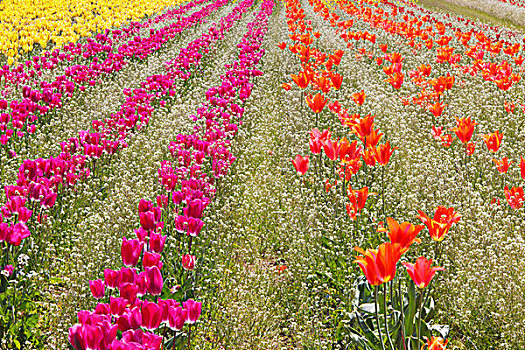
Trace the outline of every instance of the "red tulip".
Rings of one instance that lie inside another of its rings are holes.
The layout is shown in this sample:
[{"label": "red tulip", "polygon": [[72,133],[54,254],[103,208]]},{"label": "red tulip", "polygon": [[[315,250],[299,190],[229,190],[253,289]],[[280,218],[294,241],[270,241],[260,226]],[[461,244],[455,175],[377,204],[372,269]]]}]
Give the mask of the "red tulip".
[{"label": "red tulip", "polygon": [[493,159],[493,161],[495,164],[499,172],[504,174],[507,173],[510,166],[513,162],[514,161],[509,162],[507,157],[505,157],[501,160]]},{"label": "red tulip", "polygon": [[296,170],[299,175],[303,175],[308,171],[309,165],[309,156],[302,157],[301,155],[296,155],[295,160],[291,160]]},{"label": "red tulip", "polygon": [[355,103],[360,106],[363,105],[366,97],[364,90],[360,90],[362,91],[357,93],[352,94],[352,98]]},{"label": "red tulip", "polygon": [[424,257],[419,257],[414,264],[406,262],[402,262],[402,265],[406,267],[407,271],[411,278],[414,282],[419,288],[423,288],[427,287],[437,271],[442,271],[445,269],[442,267],[431,267],[432,259],[428,260]]},{"label": "red tulip", "polygon": [[314,113],[321,113],[325,106],[328,101],[328,99],[324,97],[321,93],[317,93],[313,98],[310,94],[306,99],[308,106],[312,109]]},{"label": "red tulip", "polygon": [[373,154],[375,158],[380,165],[385,166],[389,161],[392,154],[395,149],[398,149],[398,147],[391,148],[389,140],[386,144],[380,145],[377,147],[373,149]]},{"label": "red tulip", "polygon": [[509,190],[508,186],[505,186],[504,191],[506,199],[510,206],[514,209],[518,209],[522,207],[524,200],[524,191],[522,187],[513,187],[513,188]]},{"label": "red tulip", "polygon": [[332,140],[328,139],[323,142],[323,148],[325,153],[330,160],[335,161],[337,158],[339,153],[339,149],[337,140]]},{"label": "red tulip", "polygon": [[368,281],[372,285],[379,285],[388,282],[394,278],[396,271],[396,265],[401,256],[399,244],[391,244],[389,241],[379,246],[378,250],[369,249],[365,252],[361,248],[357,247],[353,248],[364,256],[357,256],[355,262],[358,264],[365,275]]},{"label": "red tulip", "polygon": [[439,205],[433,218],[428,217],[425,213],[420,210],[418,210],[420,220],[427,226],[430,235],[432,239],[439,242],[444,239],[444,237],[448,232],[452,225],[453,224],[458,222],[462,218],[458,214],[453,207],[447,208]]},{"label": "red tulip", "polygon": [[421,241],[416,237],[420,231],[424,228],[424,225],[415,225],[408,222],[404,222],[398,225],[397,221],[392,218],[388,217],[387,220],[389,228],[388,233],[391,243],[400,245],[400,253],[404,254],[415,241],[419,243]]},{"label": "red tulip", "polygon": [[456,116],[456,124],[457,124],[455,128],[451,129],[451,131],[454,131],[459,140],[463,143],[468,143],[471,139],[474,130],[474,126],[478,124],[472,120],[471,121],[471,117],[457,118]]},{"label": "red tulip", "polygon": [[520,157],[520,173],[523,180],[525,180],[525,159],[522,157]]},{"label": "red tulip", "polygon": [[500,147],[503,136],[503,133],[501,134],[500,135],[498,129],[494,132],[489,134],[483,134],[482,136],[486,145],[489,150],[490,151],[494,153],[498,151]]}]

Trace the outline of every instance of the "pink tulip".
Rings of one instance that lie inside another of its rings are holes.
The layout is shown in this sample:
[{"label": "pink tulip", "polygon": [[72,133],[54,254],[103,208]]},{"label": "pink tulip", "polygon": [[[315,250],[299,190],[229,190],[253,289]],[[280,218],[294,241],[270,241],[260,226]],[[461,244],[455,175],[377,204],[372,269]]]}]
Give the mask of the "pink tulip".
[{"label": "pink tulip", "polygon": [[104,272],[104,279],[106,287],[111,288],[109,289],[114,289],[118,287],[120,283],[120,272],[109,269],[105,269]]},{"label": "pink tulip", "polygon": [[160,295],[162,291],[163,285],[163,280],[162,275],[158,267],[156,266],[152,266],[154,267],[146,267],[147,284],[147,288],[148,292],[152,295]]},{"label": "pink tulip", "polygon": [[184,309],[180,306],[175,308],[170,308],[168,316],[170,330],[171,329],[174,331],[178,331],[182,330],[183,327],[187,318],[188,312],[188,310]]},{"label": "pink tulip", "polygon": [[201,310],[202,302],[196,302],[192,299],[190,299],[183,303],[183,305],[184,309],[188,310],[188,315],[186,319],[186,323],[192,324],[196,322],[200,316],[201,312]]},{"label": "pink tulip", "polygon": [[160,324],[162,315],[160,307],[156,303],[145,301],[143,301],[141,312],[142,312],[142,327],[152,331],[158,328]]},{"label": "pink tulip", "polygon": [[150,238],[149,245],[150,243],[150,250],[156,253],[162,253],[167,236],[163,236],[162,234],[158,233],[151,233]]},{"label": "pink tulip", "polygon": [[145,253],[142,260],[143,266],[144,268],[149,267],[156,266],[160,269],[162,269],[163,264],[161,260],[161,255],[159,254],[149,252],[145,252]]},{"label": "pink tulip", "polygon": [[103,298],[105,293],[104,282],[100,279],[97,280],[89,281],[89,285],[93,296],[97,299],[99,299]]},{"label": "pink tulip", "polygon": [[144,245],[137,239],[128,240],[124,236],[121,249],[121,253],[123,264],[128,267],[135,266],[137,263]]}]

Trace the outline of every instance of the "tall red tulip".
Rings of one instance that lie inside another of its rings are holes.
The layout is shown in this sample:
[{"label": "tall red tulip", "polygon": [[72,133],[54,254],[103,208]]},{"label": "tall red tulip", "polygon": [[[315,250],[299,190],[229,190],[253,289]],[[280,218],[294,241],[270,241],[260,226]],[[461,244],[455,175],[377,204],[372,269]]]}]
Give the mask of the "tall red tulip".
[{"label": "tall red tulip", "polygon": [[427,226],[430,235],[433,240],[438,241],[442,241],[444,237],[448,232],[452,225],[460,220],[460,216],[453,207],[447,208],[439,205],[432,219],[420,210],[418,210],[420,220]]},{"label": "tall red tulip", "polygon": [[370,284],[375,286],[388,282],[394,278],[396,271],[396,265],[401,256],[399,244],[394,244],[387,242],[380,245],[377,250],[369,249],[366,252],[358,247],[353,248],[364,256],[358,256],[355,261],[360,267]]},{"label": "tall red tulip", "polygon": [[510,206],[514,209],[518,209],[522,207],[524,200],[524,192],[523,187],[514,187],[511,189],[508,188],[508,186],[505,186],[504,191],[506,199]]},{"label": "tall red tulip", "polygon": [[306,99],[308,106],[312,109],[314,113],[319,113],[323,110],[325,106],[328,101],[328,99],[324,97],[324,95],[320,93],[317,93],[313,98],[310,94]]},{"label": "tall red tulip", "polygon": [[450,130],[455,132],[459,140],[463,143],[467,143],[471,140],[475,125],[477,125],[477,123],[469,117],[457,118],[456,116],[456,127]]},{"label": "tall red tulip", "polygon": [[420,231],[424,228],[424,225],[415,225],[408,222],[404,222],[400,224],[393,218],[388,217],[387,220],[389,228],[388,235],[390,239],[392,244],[400,244],[400,253],[404,254],[415,241],[420,243],[420,240],[416,237]]}]

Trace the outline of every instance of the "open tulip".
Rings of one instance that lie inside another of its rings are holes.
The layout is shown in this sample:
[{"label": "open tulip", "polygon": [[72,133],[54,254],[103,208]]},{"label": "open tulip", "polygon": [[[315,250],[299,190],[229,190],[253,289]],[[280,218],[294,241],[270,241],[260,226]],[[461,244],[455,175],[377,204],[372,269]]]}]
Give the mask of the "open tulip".
[{"label": "open tulip", "polygon": [[436,272],[444,270],[444,267],[431,267],[432,259],[428,260],[424,257],[419,257],[414,264],[407,262],[402,262],[402,265],[406,267],[407,271],[411,278],[414,282],[419,288],[423,288],[427,287],[430,282],[433,278]]},{"label": "open tulip", "polygon": [[462,218],[458,214],[453,207],[447,208],[439,205],[432,219],[420,210],[418,210],[420,220],[427,226],[430,235],[432,239],[439,242],[443,240],[445,235],[446,235],[453,224],[458,222]]},{"label": "open tulip", "polygon": [[311,95],[306,98],[307,103],[309,107],[313,110],[313,112],[318,114],[319,113],[323,110],[325,106],[328,101],[328,99],[324,97],[321,93],[317,93],[316,95],[312,97]]},{"label": "open tulip", "polygon": [[392,218],[388,217],[387,220],[389,229],[388,231],[388,235],[391,241],[391,243],[400,245],[400,251],[403,255],[415,241],[419,243],[421,241],[416,237],[420,231],[424,228],[424,225],[415,225],[408,222],[404,222],[400,224]]},{"label": "open tulip", "polygon": [[401,256],[400,248],[401,248],[399,244],[394,244],[387,242],[380,245],[377,250],[369,249],[366,252],[358,247],[353,248],[364,256],[358,256],[355,261],[360,267],[368,281],[372,285],[376,286],[388,282],[394,278],[396,271],[396,265]]},{"label": "open tulip", "polygon": [[510,207],[514,209],[518,209],[522,207],[524,200],[524,192],[523,187],[514,187],[511,189],[508,188],[508,186],[505,186],[504,191],[505,196]]},{"label": "open tulip", "polygon": [[309,165],[309,156],[304,157],[300,155],[296,155],[295,159],[292,162],[296,170],[299,175],[303,175],[308,171]]},{"label": "open tulip", "polygon": [[456,116],[456,127],[450,130],[454,131],[459,140],[463,143],[467,143],[471,140],[475,125],[477,125],[477,123],[469,117],[457,118]]},{"label": "open tulip", "polygon": [[486,134],[482,135],[483,138],[486,145],[489,150],[490,151],[494,153],[498,151],[500,147],[503,136],[502,132],[501,135],[497,129],[494,133]]}]

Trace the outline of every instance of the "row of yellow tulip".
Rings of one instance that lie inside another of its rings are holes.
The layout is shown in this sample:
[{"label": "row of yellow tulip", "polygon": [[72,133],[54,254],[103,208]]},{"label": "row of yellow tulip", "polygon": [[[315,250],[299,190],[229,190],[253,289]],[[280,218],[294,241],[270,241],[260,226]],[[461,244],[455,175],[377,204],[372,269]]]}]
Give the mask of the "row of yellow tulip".
[{"label": "row of yellow tulip", "polygon": [[114,0],[4,0],[0,2],[0,56],[7,57],[8,64],[15,62],[20,55],[32,51],[37,44],[44,48],[55,47],[59,48],[70,42],[75,42],[96,32],[101,32],[108,28],[117,27],[127,21],[136,21],[145,16],[150,16],[168,6],[173,6],[183,1],[179,0],[132,0],[128,1]]}]

